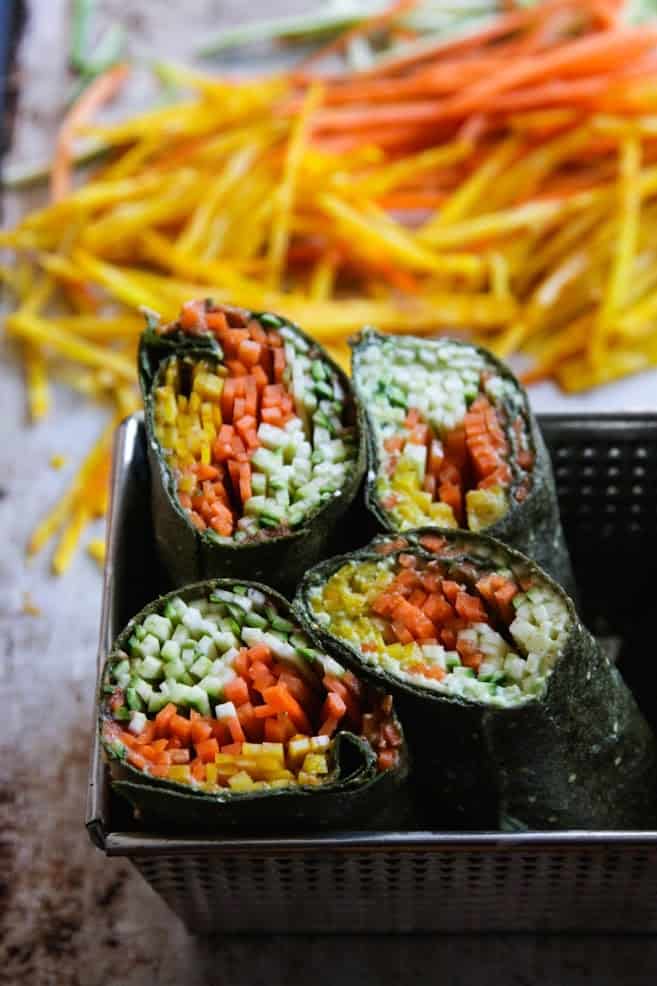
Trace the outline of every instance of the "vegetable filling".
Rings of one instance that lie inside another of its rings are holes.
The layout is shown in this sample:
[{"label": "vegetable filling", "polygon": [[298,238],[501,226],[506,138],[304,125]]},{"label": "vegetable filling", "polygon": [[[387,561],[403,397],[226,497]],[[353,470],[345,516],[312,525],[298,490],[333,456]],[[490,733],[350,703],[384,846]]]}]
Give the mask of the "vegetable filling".
[{"label": "vegetable filling", "polygon": [[514,382],[497,374],[483,355],[475,349],[447,340],[382,339],[380,343],[373,341],[356,352],[355,376],[371,417],[380,466],[375,491],[380,504],[399,530],[431,524],[446,527],[466,527],[477,532],[499,521],[509,509],[511,496],[521,503],[529,493],[534,456],[530,446],[522,393]]},{"label": "vegetable filling", "polygon": [[163,363],[154,395],[154,431],[175,479],[177,500],[193,525],[211,536],[238,541],[261,539],[299,526],[342,488],[347,471],[356,460],[355,428],[346,424],[346,396],[336,373],[316,349],[274,315],[251,316],[241,310],[214,307],[204,301],[186,304],[178,321],[163,329],[163,334],[180,331],[192,336],[212,333],[223,350],[223,361],[175,356]]},{"label": "vegetable filling", "polygon": [[160,613],[152,613],[133,629],[127,653],[120,653],[109,665],[104,685],[109,713],[103,724],[103,736],[114,753],[148,775],[215,793],[224,788],[239,792],[298,785],[318,786],[332,779],[335,732],[345,729],[365,737],[377,755],[379,771],[397,765],[402,738],[393,718],[391,698],[368,688],[331,658],[314,649],[298,626],[280,612],[280,608],[259,589],[235,585],[229,590],[216,588],[208,597],[186,603],[178,597],[168,601]]},{"label": "vegetable filling", "polygon": [[542,693],[570,626],[566,604],[556,592],[536,576],[518,578],[509,569],[491,568],[464,555],[450,558],[443,539],[428,535],[421,538],[423,549],[441,553],[440,560],[409,552],[405,540],[378,546],[379,558],[346,562],[325,583],[312,589],[309,598],[314,617],[327,631],[360,651],[361,659],[407,682],[493,705],[518,705]]}]

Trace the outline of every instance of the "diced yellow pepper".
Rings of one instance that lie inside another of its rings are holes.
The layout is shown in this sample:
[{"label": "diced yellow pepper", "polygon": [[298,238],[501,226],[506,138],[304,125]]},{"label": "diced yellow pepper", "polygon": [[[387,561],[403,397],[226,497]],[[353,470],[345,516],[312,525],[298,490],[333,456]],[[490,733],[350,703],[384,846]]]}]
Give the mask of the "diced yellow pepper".
[{"label": "diced yellow pepper", "polygon": [[323,775],[328,773],[328,764],[326,756],[319,754],[308,753],[306,756],[303,763],[302,772],[315,775]]},{"label": "diced yellow pepper", "polygon": [[206,766],[206,781],[210,784],[217,784],[217,779],[218,773],[216,764],[208,763]]},{"label": "diced yellow pepper", "polygon": [[244,771],[241,771],[228,779],[228,783],[231,789],[235,791],[245,791],[252,790],[255,786],[254,782],[250,776]]},{"label": "diced yellow pepper", "polygon": [[223,390],[223,379],[210,373],[199,373],[194,382],[194,391],[202,399],[215,402],[219,400]]},{"label": "diced yellow pepper", "polygon": [[173,765],[168,768],[167,777],[170,780],[182,783],[189,783],[191,780],[191,774],[189,765],[185,764]]},{"label": "diced yellow pepper", "polygon": [[501,486],[497,485],[486,489],[469,491],[466,495],[466,506],[469,529],[476,533],[490,526],[506,514],[508,507],[507,494]]}]

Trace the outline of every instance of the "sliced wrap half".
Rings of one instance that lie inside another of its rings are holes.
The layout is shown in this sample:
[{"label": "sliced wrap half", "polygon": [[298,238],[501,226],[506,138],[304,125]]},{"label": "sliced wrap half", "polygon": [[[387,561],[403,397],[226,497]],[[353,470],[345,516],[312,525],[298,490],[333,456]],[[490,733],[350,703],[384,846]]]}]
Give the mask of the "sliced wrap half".
[{"label": "sliced wrap half", "polygon": [[655,739],[619,673],[579,620],[572,602],[561,587],[527,557],[484,535],[428,529],[380,537],[363,550],[324,562],[305,575],[295,602],[296,611],[314,640],[365,679],[392,692],[413,754],[414,775],[431,822],[468,828],[593,829],[654,828],[657,787]]},{"label": "sliced wrap half", "polygon": [[353,344],[353,382],[366,415],[368,432],[367,504],[381,526],[394,532],[430,525],[445,528],[462,528],[495,536],[536,560],[572,594],[575,584],[561,526],[550,459],[524,390],[509,369],[485,349],[449,338],[434,339],[383,335],[367,328]]},{"label": "sliced wrap half", "polygon": [[153,316],[142,337],[139,357],[152,485],[153,518],[158,551],[174,584],[181,585],[206,577],[227,576],[261,579],[282,589],[294,586],[301,573],[325,554],[338,525],[359,490],[365,467],[364,429],[348,378],[320,347],[288,321],[270,313],[256,313],[203,301],[186,304],[176,322],[161,326]]},{"label": "sliced wrap half", "polygon": [[407,809],[405,782],[408,770],[406,746],[388,694],[359,680],[327,654],[314,648],[281,595],[257,583],[214,579],[162,597],[141,611],[120,634],[104,668],[99,699],[99,730],[115,790],[131,802],[141,820],[202,829],[378,825],[401,820]]}]

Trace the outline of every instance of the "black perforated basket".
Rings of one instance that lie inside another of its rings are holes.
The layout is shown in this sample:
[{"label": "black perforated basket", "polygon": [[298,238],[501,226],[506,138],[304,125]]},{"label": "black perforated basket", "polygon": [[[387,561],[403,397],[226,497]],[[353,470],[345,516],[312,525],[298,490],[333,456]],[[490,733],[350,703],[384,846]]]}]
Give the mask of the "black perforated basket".
[{"label": "black perforated basket", "polygon": [[[94,842],[109,855],[129,857],[149,883],[194,932],[378,932],[519,930],[657,932],[657,832],[453,833],[422,831],[340,833],[242,838],[178,836],[140,830],[121,801],[112,794],[97,744],[93,745],[86,826]],[[621,638],[619,665],[649,720],[657,725],[657,698],[655,686],[654,594],[657,572],[657,413],[595,416],[558,415],[542,417],[541,426],[553,458],[564,525],[580,587],[584,619],[596,634]],[[121,425],[116,440],[99,658],[101,662],[116,633],[139,608],[165,586],[154,557],[149,515],[148,479],[142,419],[136,414]]]}]

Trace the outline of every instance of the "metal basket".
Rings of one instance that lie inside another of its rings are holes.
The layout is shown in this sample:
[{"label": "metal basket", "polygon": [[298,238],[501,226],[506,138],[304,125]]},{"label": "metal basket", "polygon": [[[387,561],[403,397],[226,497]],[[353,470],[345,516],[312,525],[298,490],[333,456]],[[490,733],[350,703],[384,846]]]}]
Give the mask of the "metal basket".
[{"label": "metal basket", "polygon": [[[122,801],[113,795],[96,741],[92,753],[86,826],[94,843],[109,855],[128,857],[169,905],[196,933],[277,932],[306,933],[540,930],[545,931],[648,932],[657,930],[657,832],[451,833],[433,831],[359,832],[242,838],[177,836],[139,830]],[[554,462],[564,525],[582,591],[583,616],[595,633],[621,636],[620,667],[654,727],[657,720],[657,696],[643,665],[655,657],[652,603],[657,572],[657,413],[595,416],[561,415],[543,417],[540,422]],[[166,585],[153,555],[143,421],[136,414],[121,425],[116,439],[99,655],[101,662],[116,633],[139,608]]]}]

